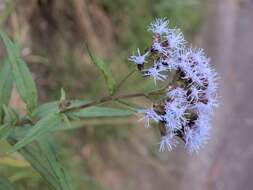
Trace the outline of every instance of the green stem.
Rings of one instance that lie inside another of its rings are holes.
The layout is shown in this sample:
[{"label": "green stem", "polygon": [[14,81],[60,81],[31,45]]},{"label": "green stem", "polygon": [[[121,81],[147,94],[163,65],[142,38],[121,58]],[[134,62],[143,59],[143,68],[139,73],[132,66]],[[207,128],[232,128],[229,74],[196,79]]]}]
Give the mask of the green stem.
[{"label": "green stem", "polygon": [[133,69],[119,82],[114,91],[114,95],[126,81],[131,75],[135,73],[136,69],[135,67],[134,69]]},{"label": "green stem", "polygon": [[144,97],[149,99],[149,97],[154,95],[158,95],[162,94],[161,90],[157,90],[159,91],[153,91],[146,93],[137,93],[124,95],[114,96],[107,96],[102,98],[98,100],[91,101],[91,102],[74,107],[71,107],[61,111],[62,113],[71,112],[77,111],[85,108],[97,105],[104,103],[125,99],[140,97]]},{"label": "green stem", "polygon": [[[160,95],[164,94],[166,90],[170,85],[174,83],[174,80],[173,80],[161,88],[145,93],[138,93],[123,95],[114,96],[112,95],[104,97],[98,100],[91,101],[91,102],[74,107],[70,107],[65,109],[60,112],[62,113],[78,111],[85,108],[109,102],[114,101],[119,101],[125,99],[140,97],[144,97],[148,99],[150,99],[150,97],[156,95]],[[132,75],[130,74],[133,74],[135,70],[133,70],[119,83],[118,88]]]}]

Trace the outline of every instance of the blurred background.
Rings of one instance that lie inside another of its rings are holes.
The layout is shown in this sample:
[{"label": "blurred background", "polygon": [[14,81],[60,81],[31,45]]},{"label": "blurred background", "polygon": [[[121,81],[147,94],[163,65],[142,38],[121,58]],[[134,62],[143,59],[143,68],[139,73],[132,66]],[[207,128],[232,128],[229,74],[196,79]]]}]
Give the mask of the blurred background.
[{"label": "blurred background", "polygon": [[[171,26],[176,26],[182,29],[186,36],[187,40],[198,46],[203,47],[211,58],[220,75],[220,89],[221,103],[215,114],[210,142],[200,153],[192,156],[186,154],[182,145],[172,152],[158,153],[158,131],[146,130],[136,116],[129,119],[84,120],[81,128],[56,134],[59,144],[57,144],[60,156],[64,164],[71,173],[75,189],[86,190],[151,190],[178,189],[209,190],[213,189],[222,190],[253,189],[253,145],[253,79],[252,75],[253,69],[253,0],[93,0],[0,0],[0,25],[7,33],[21,45],[23,56],[31,69],[39,89],[39,99],[41,103],[59,98],[61,86],[65,89],[69,98],[90,99],[101,97],[107,93],[103,80],[96,68],[91,64],[88,54],[84,47],[84,43],[88,44],[92,51],[110,64],[115,78],[119,79],[127,73],[132,66],[127,60],[128,56],[138,47],[142,49],[146,48],[151,41],[151,36],[147,31],[147,26],[154,18],[165,17],[169,19]],[[49,189],[44,181],[20,156],[6,157],[0,155],[0,175],[7,177],[21,189],[28,190],[44,190]],[[137,90],[151,88],[152,82],[144,80],[136,74],[122,89],[133,92]],[[21,112],[24,112],[24,106],[15,90],[12,95],[11,104]],[[1,45],[0,55],[2,58],[4,50]],[[139,104],[144,103],[137,100]],[[1,155],[3,149],[1,144]]]}]

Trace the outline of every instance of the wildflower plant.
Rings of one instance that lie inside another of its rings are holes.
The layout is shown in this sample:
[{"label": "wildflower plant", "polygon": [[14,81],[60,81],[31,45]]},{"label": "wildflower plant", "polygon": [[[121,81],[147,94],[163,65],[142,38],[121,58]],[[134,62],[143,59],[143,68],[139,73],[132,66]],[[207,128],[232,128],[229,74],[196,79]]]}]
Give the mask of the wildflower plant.
[{"label": "wildflower plant", "polygon": [[[193,48],[187,44],[182,33],[179,29],[169,28],[169,21],[165,19],[158,19],[151,23],[147,30],[153,34],[152,43],[145,51],[137,50],[136,54],[129,57],[129,61],[134,62],[137,67],[117,83],[114,79],[111,70],[107,64],[90,52],[89,48],[87,47],[88,52],[93,63],[101,72],[105,79],[108,89],[109,94],[101,99],[89,101],[85,100],[68,100],[64,91],[61,91],[61,96],[59,100],[38,105],[37,88],[32,76],[29,70],[21,56],[19,47],[12,41],[8,37],[4,32],[0,31],[0,36],[5,46],[7,55],[6,60],[0,69],[0,140],[8,142],[11,146],[7,154],[11,154],[18,151],[30,164],[50,185],[52,189],[59,190],[68,190],[73,189],[69,179],[69,175],[65,168],[60,164],[57,152],[54,146],[54,142],[55,138],[51,138],[53,132],[64,129],[72,129],[72,121],[79,119],[107,117],[127,117],[137,113],[143,115],[143,120],[147,129],[152,126],[158,128],[161,134],[160,151],[171,150],[182,140],[185,144],[186,149],[190,153],[197,152],[206,142],[209,136],[210,122],[214,107],[217,106],[217,85],[216,81],[217,75],[214,69],[210,64],[210,59],[206,57],[202,49]],[[119,90],[132,74],[137,71],[147,79],[152,77],[155,82],[155,89],[151,91],[141,92],[137,92],[126,94],[118,94]],[[26,105],[27,114],[24,116],[20,114],[8,104],[14,84],[23,101]],[[140,97],[146,98],[153,102],[149,108],[141,108],[125,101],[125,99]],[[122,106],[119,108],[109,107],[102,105],[109,102],[116,102]],[[8,186],[11,183],[5,181]]]}]

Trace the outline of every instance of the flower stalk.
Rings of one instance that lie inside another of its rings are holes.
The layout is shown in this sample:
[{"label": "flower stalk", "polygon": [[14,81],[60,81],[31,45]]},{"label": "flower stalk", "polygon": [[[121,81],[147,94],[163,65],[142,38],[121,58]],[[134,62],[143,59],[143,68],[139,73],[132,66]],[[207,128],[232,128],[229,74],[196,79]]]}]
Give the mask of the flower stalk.
[{"label": "flower stalk", "polygon": [[88,103],[83,104],[75,107],[70,107],[65,109],[60,112],[62,113],[73,112],[93,106],[95,106],[101,104],[110,102],[115,101],[127,99],[133,98],[144,97],[148,99],[149,99],[153,96],[162,95],[166,93],[166,91],[161,89],[156,90],[152,91],[151,91],[147,93],[139,92],[141,93],[135,93],[123,95],[114,96],[110,95],[111,96],[106,96],[100,99],[92,101]]}]

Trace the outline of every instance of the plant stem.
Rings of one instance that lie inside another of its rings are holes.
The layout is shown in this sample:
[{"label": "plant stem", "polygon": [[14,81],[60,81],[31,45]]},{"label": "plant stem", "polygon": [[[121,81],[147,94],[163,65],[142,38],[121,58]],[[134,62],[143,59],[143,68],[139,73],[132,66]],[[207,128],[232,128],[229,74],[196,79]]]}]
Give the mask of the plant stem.
[{"label": "plant stem", "polygon": [[114,96],[107,96],[102,98],[98,100],[91,101],[91,102],[74,107],[71,107],[66,109],[62,111],[62,113],[78,111],[79,110],[89,107],[104,103],[119,100],[133,98],[140,97],[144,97],[148,98],[153,95],[157,95],[162,93],[161,92],[160,90],[158,91],[152,91],[148,93],[137,93],[124,95]]},{"label": "plant stem", "polygon": [[[170,82],[168,84],[161,88],[145,93],[141,92],[142,93],[135,93],[131,94],[114,96],[115,95],[106,96],[98,100],[91,101],[91,102],[74,107],[70,107],[60,111],[61,113],[72,112],[87,108],[93,106],[108,102],[115,101],[117,101],[125,99],[140,97],[144,97],[148,99],[150,99],[151,96],[155,95],[159,95],[164,94],[166,90],[174,81]],[[122,79],[122,81],[118,84],[117,89],[136,71],[134,70],[132,70],[127,76]]]},{"label": "plant stem", "polygon": [[125,82],[131,75],[135,73],[136,69],[135,67],[134,69],[133,69],[119,82],[114,91],[116,93]]},{"label": "plant stem", "polygon": [[75,107],[71,107],[64,110],[63,112],[69,112],[78,111],[78,110],[86,108],[92,106],[100,104],[107,102],[123,99],[139,97],[143,97],[147,96],[143,93],[138,93],[134,94],[125,95],[117,96],[107,96],[102,98],[98,100],[91,101],[90,103],[83,104],[79,106]]}]

